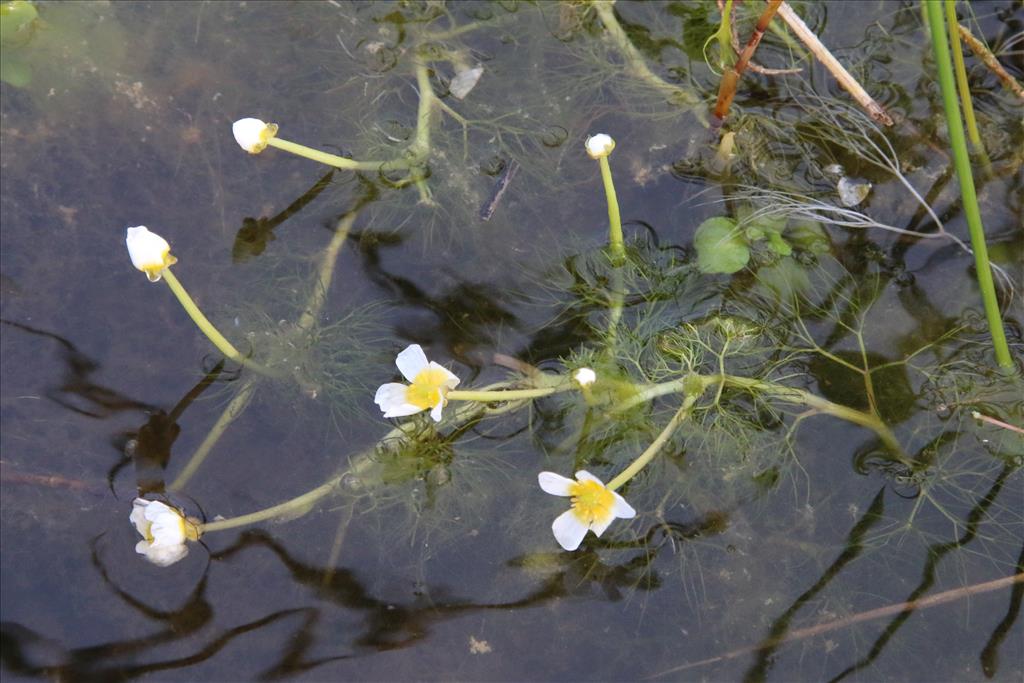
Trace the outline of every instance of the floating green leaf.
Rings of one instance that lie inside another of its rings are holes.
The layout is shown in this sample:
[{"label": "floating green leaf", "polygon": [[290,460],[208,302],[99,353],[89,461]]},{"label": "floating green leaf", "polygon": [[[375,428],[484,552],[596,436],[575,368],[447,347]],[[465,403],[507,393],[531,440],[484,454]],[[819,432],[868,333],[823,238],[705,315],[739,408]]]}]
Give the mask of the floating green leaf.
[{"label": "floating green leaf", "polygon": [[736,224],[732,219],[718,216],[710,218],[701,223],[696,232],[694,242],[698,255],[698,266],[704,273],[735,273],[746,266],[750,257],[749,248]]}]

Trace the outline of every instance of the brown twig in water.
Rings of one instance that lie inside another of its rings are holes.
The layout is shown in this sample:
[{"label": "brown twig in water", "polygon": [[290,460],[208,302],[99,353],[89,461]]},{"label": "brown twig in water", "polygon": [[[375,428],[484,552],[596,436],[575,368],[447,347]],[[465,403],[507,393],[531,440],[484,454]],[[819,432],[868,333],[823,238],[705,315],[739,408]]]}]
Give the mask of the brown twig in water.
[{"label": "brown twig in water", "polygon": [[1005,70],[994,55],[983,42],[977,39],[965,26],[957,24],[961,38],[971,49],[980,60],[1002,81],[1004,85],[1020,98],[1024,100],[1024,87],[1011,75]]},{"label": "brown twig in water", "polygon": [[894,126],[894,121],[880,104],[869,95],[857,81],[842,65],[787,3],[783,2],[778,9],[778,14],[824,66],[829,70],[843,88],[847,90],[853,97],[867,112],[872,119],[887,126]]},{"label": "brown twig in water", "polygon": [[[762,66],[751,58],[747,68],[756,73],[763,75],[787,75],[796,74],[802,72],[802,68],[775,69]],[[742,52],[739,40],[736,22],[730,21],[731,44],[737,56]],[[720,12],[724,12],[724,0],[717,0],[718,7]],[[735,5],[732,14],[735,15]]]},{"label": "brown twig in water", "polygon": [[858,613],[848,617],[801,629],[794,630],[783,636],[739,649],[714,657],[668,669],[647,678],[652,679],[685,670],[732,659],[786,642],[803,639],[829,632],[858,623],[913,610],[929,608],[959,599],[1008,587],[1016,583],[1024,583],[1024,572],[991,581],[942,592],[928,597],[894,604]]},{"label": "brown twig in water", "polygon": [[723,75],[714,112],[714,116],[711,126],[712,132],[716,132],[721,126],[728,112],[735,95],[737,85],[740,77],[748,65],[753,54],[760,42],[772,18],[780,7],[782,0],[769,0],[768,5],[760,17],[751,37],[736,63],[727,71]]}]

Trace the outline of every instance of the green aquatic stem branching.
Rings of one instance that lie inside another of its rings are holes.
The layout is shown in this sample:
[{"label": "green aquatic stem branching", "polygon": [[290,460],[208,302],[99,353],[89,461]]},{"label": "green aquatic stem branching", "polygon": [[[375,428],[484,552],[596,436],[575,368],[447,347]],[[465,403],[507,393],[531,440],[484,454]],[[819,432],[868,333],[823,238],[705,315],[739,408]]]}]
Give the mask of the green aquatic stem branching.
[{"label": "green aquatic stem branching", "polygon": [[826,414],[869,429],[875,433],[889,451],[905,464],[912,464],[910,459],[891,430],[877,414],[841,405],[805,390],[765,380],[721,373],[715,374],[693,375],[670,381],[638,387],[634,395],[613,407],[613,413],[619,413],[662,396],[684,392],[689,396],[700,396],[711,387],[721,387],[737,389],[766,395],[786,403],[806,406],[819,413]]},{"label": "green aquatic stem branching", "polygon": [[168,285],[186,312],[203,333],[221,353],[231,360],[252,369],[261,374],[272,377],[281,377],[280,373],[253,361],[239,352],[217,329],[202,312],[177,278],[173,274],[169,268],[162,270],[162,278]]},{"label": "green aquatic stem branching", "polygon": [[969,230],[976,266],[976,273],[997,362],[1005,370],[1014,366],[1006,339],[987,251],[983,226],[954,83],[953,73],[942,9],[938,2],[925,0],[925,11],[928,19],[947,124],[956,172],[960,182],[962,203]]}]

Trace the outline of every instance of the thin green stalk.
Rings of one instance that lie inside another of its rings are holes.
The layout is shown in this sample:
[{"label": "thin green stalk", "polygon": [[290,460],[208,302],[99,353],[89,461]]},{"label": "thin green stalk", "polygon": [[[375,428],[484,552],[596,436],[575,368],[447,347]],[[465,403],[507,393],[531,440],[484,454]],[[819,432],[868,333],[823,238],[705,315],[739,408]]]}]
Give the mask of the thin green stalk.
[{"label": "thin green stalk", "polygon": [[948,48],[948,41],[942,15],[942,9],[936,0],[923,0],[931,32],[931,36],[956,171],[960,182],[962,201],[975,257],[978,282],[993,343],[997,363],[1005,369],[1012,368],[1013,364],[1004,332],[987,251],[983,227],[974,184],[966,142],[954,85],[953,71]]},{"label": "thin green stalk", "polygon": [[277,378],[279,374],[245,357],[222,335],[200,310],[194,301],[169,268],[165,268],[161,273],[163,279],[168,285],[186,312],[204,334],[223,355],[235,362],[247,366],[261,374]]},{"label": "thin green stalk", "polygon": [[182,490],[201,465],[230,425],[240,416],[247,406],[256,387],[256,382],[252,379],[248,379],[235,397],[231,400],[179,475],[168,488],[172,491],[178,491]]},{"label": "thin green stalk", "polygon": [[607,488],[613,491],[625,484],[649,463],[671,437],[677,428],[689,415],[700,394],[691,394],[686,396],[682,405],[670,421],[656,438],[640,456],[624,470],[607,484]]},{"label": "thin green stalk", "polygon": [[391,170],[408,167],[408,163],[400,159],[388,161],[359,161],[339,156],[276,137],[267,140],[268,145],[326,165],[346,170]]},{"label": "thin green stalk", "polygon": [[213,531],[226,530],[296,513],[307,509],[322,498],[333,492],[342,481],[342,474],[334,477],[315,489],[283,503],[252,513],[218,521],[200,524],[199,531],[203,534]]},{"label": "thin green stalk", "polygon": [[549,387],[529,389],[489,391],[481,390],[454,390],[447,392],[446,396],[449,400],[462,401],[494,402],[520,400],[542,397],[570,390],[573,386],[564,386],[562,387]]},{"label": "thin green stalk", "polygon": [[619,206],[607,156],[603,156],[598,159],[607,202],[609,221],[609,244],[614,265],[620,265],[625,257],[624,241]]}]

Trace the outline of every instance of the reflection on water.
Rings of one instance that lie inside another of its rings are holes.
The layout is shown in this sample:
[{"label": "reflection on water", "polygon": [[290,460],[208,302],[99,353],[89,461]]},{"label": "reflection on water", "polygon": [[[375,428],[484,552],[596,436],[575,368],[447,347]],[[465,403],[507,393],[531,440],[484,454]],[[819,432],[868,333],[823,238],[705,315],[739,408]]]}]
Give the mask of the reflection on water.
[{"label": "reflection on water", "polygon": [[[719,21],[711,3],[621,3],[614,8],[630,50],[592,7],[576,3],[231,3],[39,4],[38,31],[17,46],[18,85],[2,85],[2,455],[1,656],[5,679],[610,680],[1018,680],[1024,673],[1020,612],[1024,574],[1023,447],[1019,434],[971,417],[971,410],[1015,426],[1024,421],[1019,378],[993,372],[969,259],[954,243],[884,230],[749,220],[771,191],[830,197],[820,169],[835,161],[874,184],[863,210],[906,231],[931,232],[936,225],[891,173],[865,162],[855,145],[829,141],[817,94],[831,91],[794,45],[769,34],[756,57],[767,66],[803,65],[802,75],[744,77],[735,107],[736,149],[728,171],[708,165],[699,100],[712,99],[719,80],[699,49]],[[956,236],[966,235],[944,148],[918,12],[884,3],[795,6],[903,123],[886,134],[907,175]],[[567,554],[550,537],[557,505],[536,487],[537,471],[589,469],[609,479],[652,441],[679,406],[678,395],[639,401],[636,386],[672,381],[686,372],[755,377],[884,419],[903,452],[895,454],[879,431],[821,414],[817,406],[729,386],[710,390],[651,465],[621,490],[640,514]],[[523,405],[490,404],[400,444],[373,408],[373,390],[394,373],[394,353],[415,341],[473,388],[519,375],[535,379],[587,364],[604,380],[586,398],[560,392]],[[993,166],[981,187],[992,250],[1009,273],[1022,262],[1019,104],[973,61],[969,67]],[[342,485],[290,517],[208,534],[172,567],[153,567],[134,551],[131,500],[157,493],[211,524],[285,501],[337,477]],[[287,374],[270,380],[219,357],[168,295],[133,271],[124,251],[124,226],[144,223],[168,237],[194,299],[245,355]],[[247,156],[231,140],[230,123],[246,115],[276,121],[283,137],[353,159],[400,160],[395,167],[332,171],[276,150]],[[596,165],[583,154],[583,139],[600,130],[615,135],[612,165],[629,248],[624,267],[614,269],[602,249],[609,225]],[[743,225],[748,265],[733,275],[701,273],[693,233],[715,215]],[[1011,2],[973,3],[971,20],[1008,66],[1019,24]],[[483,69],[473,90],[451,97],[450,84],[469,69]],[[1022,324],[1011,305],[1006,326],[1019,364]],[[513,183],[495,177],[504,159],[517,167]],[[331,278],[323,278],[325,249],[337,251]]]}]

